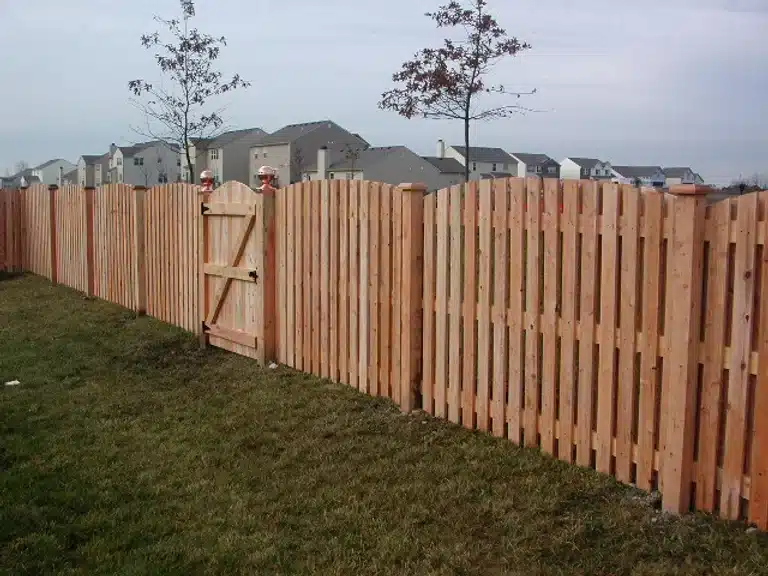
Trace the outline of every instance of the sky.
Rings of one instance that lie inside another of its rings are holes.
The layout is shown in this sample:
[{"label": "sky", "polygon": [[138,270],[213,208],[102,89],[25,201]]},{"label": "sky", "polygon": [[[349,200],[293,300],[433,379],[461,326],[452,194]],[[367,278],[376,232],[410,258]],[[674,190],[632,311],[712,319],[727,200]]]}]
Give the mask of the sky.
[{"label": "sky", "polygon": [[[510,152],[544,152],[559,161],[568,156],[597,157],[619,165],[691,166],[712,184],[726,184],[739,177],[768,172],[768,0],[489,0],[489,8],[509,34],[532,44],[532,49],[497,65],[489,79],[510,89],[537,92],[519,101],[534,112],[472,126],[472,145],[501,147]],[[249,89],[230,95],[221,104],[229,127],[260,127],[271,132],[286,124],[329,119],[362,136],[374,146],[405,145],[423,155],[434,154],[437,139],[461,145],[464,132],[460,121],[408,120],[376,107],[381,93],[392,87],[391,75],[420,48],[438,46],[444,36],[423,13],[436,8],[440,0],[197,0],[194,25],[203,31],[228,38],[218,63],[225,74],[238,73],[253,84]],[[130,101],[128,80],[160,78],[150,52],[140,46],[139,35],[159,29],[152,16],[171,18],[179,13],[178,0],[132,0],[126,3],[103,0],[0,0],[0,78],[0,174],[22,159],[33,166],[59,156],[75,162],[81,154],[104,154],[111,143],[130,144],[143,139],[134,130],[144,119]]]}]

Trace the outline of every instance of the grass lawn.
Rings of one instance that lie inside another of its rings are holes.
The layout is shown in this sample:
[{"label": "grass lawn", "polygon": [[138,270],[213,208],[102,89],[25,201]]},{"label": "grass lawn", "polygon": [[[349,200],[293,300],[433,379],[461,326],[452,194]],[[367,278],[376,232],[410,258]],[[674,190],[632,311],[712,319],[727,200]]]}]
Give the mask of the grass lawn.
[{"label": "grass lawn", "polygon": [[[249,360],[212,349],[200,352],[193,337],[150,318],[136,318],[129,312],[34,277],[0,277],[0,574],[521,574],[768,574],[768,537],[701,516],[674,518],[658,513],[644,496],[607,478],[422,415],[403,416],[392,404],[365,396],[347,388],[282,369],[266,372]],[[21,386],[1,386],[17,378]]]}]

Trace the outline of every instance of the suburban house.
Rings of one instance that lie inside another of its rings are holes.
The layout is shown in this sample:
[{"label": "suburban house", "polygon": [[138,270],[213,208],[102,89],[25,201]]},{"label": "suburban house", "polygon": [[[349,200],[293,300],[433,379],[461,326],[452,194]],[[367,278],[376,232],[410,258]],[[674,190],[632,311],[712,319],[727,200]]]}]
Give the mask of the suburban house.
[{"label": "suburban house", "polygon": [[560,178],[565,179],[589,179],[594,180],[611,179],[613,176],[611,165],[609,162],[602,161],[598,159],[586,158],[566,157],[560,164]]},{"label": "suburban house", "polygon": [[110,148],[110,182],[144,186],[148,187],[158,184],[179,181],[179,156],[178,151],[172,150],[160,141],[144,142],[134,146],[117,146],[113,144]]},{"label": "suburban house", "polygon": [[36,183],[40,183],[40,180],[38,176],[32,174],[33,170],[31,169],[26,169],[8,177],[3,177],[0,181],[0,188],[23,188]]},{"label": "suburban house", "polygon": [[391,146],[389,147],[373,147],[345,153],[340,157],[338,152],[333,153],[326,147],[322,147],[318,150],[316,163],[309,166],[302,176],[304,180],[365,180],[381,182],[396,185],[406,182],[417,182],[424,183],[428,190],[435,190],[463,182],[463,167],[452,159],[434,159],[422,157],[404,146]]},{"label": "suburban house", "polygon": [[510,156],[517,161],[517,172],[515,175],[519,177],[538,176],[548,178],[559,178],[560,174],[560,165],[554,160],[545,154],[515,153],[511,153]]},{"label": "suburban house", "polygon": [[250,186],[259,186],[257,172],[260,167],[266,165],[273,167],[276,171],[278,185],[286,185],[299,181],[315,161],[319,150],[324,146],[330,150],[339,151],[347,147],[353,150],[361,151],[369,147],[368,143],[357,134],[351,133],[330,120],[288,125],[271,134],[264,137],[250,149],[249,162]]},{"label": "suburban house", "polygon": [[686,184],[704,184],[704,181],[699,174],[695,173],[690,167],[671,167],[669,168],[664,168],[665,182],[665,186],[669,187],[673,185]]},{"label": "suburban house", "polygon": [[[198,181],[200,172],[207,169],[212,171],[216,186],[226,181],[237,181],[249,184],[249,161],[250,149],[268,135],[262,128],[252,128],[226,132],[214,138],[197,139],[190,142],[190,155],[193,162],[194,181]],[[182,181],[190,181],[185,151],[179,153],[179,161]]]},{"label": "suburban house", "polygon": [[52,159],[31,169],[31,175],[37,177],[42,184],[49,185],[59,185],[61,181],[63,174],[70,172],[77,167],[70,162],[62,159]]},{"label": "suburban house", "polygon": [[638,187],[642,186],[649,187],[664,187],[665,183],[665,177],[664,172],[660,166],[613,166],[612,169],[613,174],[612,181],[622,184],[630,184]]},{"label": "suburban house", "polygon": [[80,181],[79,180],[79,171],[76,167],[75,169],[63,175],[61,186],[78,186]]},{"label": "suburban house", "polygon": [[443,141],[439,139],[437,147],[437,158],[453,158],[465,167],[469,161],[470,175],[470,180],[477,180],[491,178],[500,178],[514,176],[517,172],[517,161],[501,148],[485,147],[470,147],[468,155],[466,147],[460,146],[452,146],[445,148]]},{"label": "suburban house", "polygon": [[[78,186],[90,187],[97,186],[95,178],[96,168],[100,161],[101,156],[95,155],[82,155],[78,160],[76,168],[78,174],[77,179]],[[99,171],[101,174],[101,167]]]}]

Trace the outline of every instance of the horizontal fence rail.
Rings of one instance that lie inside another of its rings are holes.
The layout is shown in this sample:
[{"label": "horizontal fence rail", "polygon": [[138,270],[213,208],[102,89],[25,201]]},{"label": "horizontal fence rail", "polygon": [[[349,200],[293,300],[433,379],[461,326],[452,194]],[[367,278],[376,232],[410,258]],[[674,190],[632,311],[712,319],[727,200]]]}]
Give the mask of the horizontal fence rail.
[{"label": "horizontal fence rail", "polygon": [[32,187],[22,190],[0,190],[0,268],[27,270],[200,334],[205,307],[219,307],[202,336],[215,344],[225,336],[249,349],[248,355],[271,360],[264,345],[276,333],[276,359],[294,368],[345,383],[368,394],[389,397],[407,411],[418,407],[433,415],[537,449],[572,464],[590,467],[645,490],[660,490],[665,509],[680,512],[693,508],[768,527],[768,358],[768,191],[709,203],[701,186],[675,186],[668,193],[605,182],[512,178],[468,183],[426,195],[423,186],[341,181],[304,182],[283,188],[267,201],[242,185],[234,198],[231,187],[203,199],[194,186],[177,184],[148,189],[117,185],[97,189]]}]

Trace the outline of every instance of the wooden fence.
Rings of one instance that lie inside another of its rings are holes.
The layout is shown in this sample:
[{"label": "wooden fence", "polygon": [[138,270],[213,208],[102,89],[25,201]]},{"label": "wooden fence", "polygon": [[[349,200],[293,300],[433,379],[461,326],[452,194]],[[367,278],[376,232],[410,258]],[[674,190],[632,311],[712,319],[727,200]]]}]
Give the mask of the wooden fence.
[{"label": "wooden fence", "polygon": [[[681,512],[692,507],[768,527],[768,191],[708,205],[701,187],[680,186],[667,193],[605,183],[512,178],[471,183],[426,195],[422,186],[339,181],[300,183],[276,191],[274,224],[271,210],[251,211],[241,189],[236,200],[204,205],[211,222],[205,227],[193,186],[163,186],[146,191],[117,186],[91,191],[81,189],[0,191],[0,263],[11,269],[18,261],[27,269],[82,289],[90,279],[97,295],[151,314],[195,332],[201,329],[202,310],[198,277],[212,276],[204,306],[211,307],[224,283],[213,276],[264,284],[255,294],[277,293],[276,311],[255,316],[264,325],[239,328],[237,315],[256,313],[236,290],[230,297],[234,307],[218,319],[239,341],[277,328],[277,359],[297,369],[343,382],[369,394],[390,397],[407,411],[413,408],[541,450],[564,461],[590,467],[646,490],[660,489],[665,509]],[[221,216],[255,216],[260,232],[253,241],[265,244],[275,229],[277,252],[273,266],[264,246],[246,245],[247,258],[243,265],[229,235],[214,221]]]},{"label": "wooden fence", "polygon": [[21,231],[20,223],[21,219],[21,196],[19,190],[11,189],[0,189],[0,271],[19,271],[23,269],[22,254]]},{"label": "wooden fence", "polygon": [[[411,269],[421,265],[407,250],[420,244],[420,228],[412,222],[405,230],[404,225],[412,211],[411,196],[416,196],[420,207],[425,188],[397,188],[386,184],[356,181],[316,181],[295,184],[278,191],[276,207],[278,238],[278,289],[279,329],[278,356],[281,362],[303,371],[343,382],[370,394],[391,398],[402,405],[413,405],[420,359],[413,355],[421,348],[412,344],[409,326],[420,306],[420,286],[416,285],[422,274]],[[415,285],[415,292],[407,293]]]},{"label": "wooden fence", "polygon": [[184,184],[172,184],[148,189],[144,198],[145,212],[144,232],[146,288],[146,310],[148,314],[194,333],[199,332],[201,319],[199,308],[199,242],[198,237],[200,213],[200,200],[196,187]]}]

